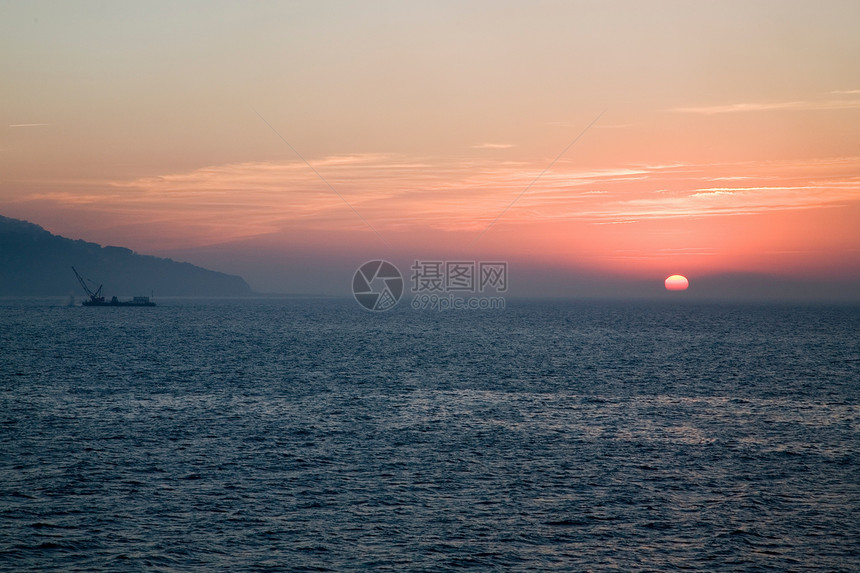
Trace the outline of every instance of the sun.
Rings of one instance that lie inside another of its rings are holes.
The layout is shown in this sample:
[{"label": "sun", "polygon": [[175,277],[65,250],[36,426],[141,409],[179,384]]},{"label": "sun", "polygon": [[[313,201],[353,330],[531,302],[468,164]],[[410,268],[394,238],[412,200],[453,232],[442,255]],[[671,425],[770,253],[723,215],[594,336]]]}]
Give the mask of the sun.
[{"label": "sun", "polygon": [[681,275],[672,275],[665,279],[664,285],[667,290],[674,291],[682,291],[687,289],[689,285],[689,282],[687,278]]}]

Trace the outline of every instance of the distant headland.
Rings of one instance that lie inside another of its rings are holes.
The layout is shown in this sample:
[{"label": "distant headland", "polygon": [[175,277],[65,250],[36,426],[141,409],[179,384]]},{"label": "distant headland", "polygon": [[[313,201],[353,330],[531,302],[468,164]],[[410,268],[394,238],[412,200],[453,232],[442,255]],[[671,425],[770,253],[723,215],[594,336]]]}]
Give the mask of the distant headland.
[{"label": "distant headland", "polygon": [[30,222],[0,216],[0,296],[25,296],[84,295],[71,269],[73,265],[85,276],[104,284],[104,292],[112,295],[125,296],[153,293],[158,296],[246,296],[255,294],[242,277],[209,270],[190,264],[157,257],[138,254],[127,248],[101,245],[55,235]]}]

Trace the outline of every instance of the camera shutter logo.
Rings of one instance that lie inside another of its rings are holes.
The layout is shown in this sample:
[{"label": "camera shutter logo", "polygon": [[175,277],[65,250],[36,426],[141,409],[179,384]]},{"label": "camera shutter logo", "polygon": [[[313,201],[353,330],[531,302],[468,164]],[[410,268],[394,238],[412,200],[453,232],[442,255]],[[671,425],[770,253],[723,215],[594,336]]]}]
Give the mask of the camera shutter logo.
[{"label": "camera shutter logo", "polygon": [[362,264],[355,273],[352,284],[352,291],[357,302],[366,309],[374,311],[385,311],[395,306],[402,296],[404,285],[402,276],[398,269],[392,263],[382,260],[373,260]]}]

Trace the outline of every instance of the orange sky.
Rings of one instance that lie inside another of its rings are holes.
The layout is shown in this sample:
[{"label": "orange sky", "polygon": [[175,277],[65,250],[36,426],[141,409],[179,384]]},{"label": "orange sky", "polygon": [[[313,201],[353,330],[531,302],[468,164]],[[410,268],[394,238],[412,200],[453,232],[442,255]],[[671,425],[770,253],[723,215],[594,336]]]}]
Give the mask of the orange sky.
[{"label": "orange sky", "polygon": [[[0,152],[0,213],[33,221],[59,234],[207,263],[215,245],[241,259],[243,249],[361,259],[471,256],[634,277],[752,271],[827,279],[860,276],[860,43],[855,28],[860,12],[857,2],[584,2],[290,3],[251,7],[209,3],[139,7],[83,2],[73,6],[35,3],[4,4],[0,11],[0,72],[4,78]],[[252,285],[271,290],[286,288],[226,257],[216,260],[220,270],[245,273]],[[582,137],[554,163],[559,154],[581,133]],[[297,156],[292,145],[326,182]]]}]

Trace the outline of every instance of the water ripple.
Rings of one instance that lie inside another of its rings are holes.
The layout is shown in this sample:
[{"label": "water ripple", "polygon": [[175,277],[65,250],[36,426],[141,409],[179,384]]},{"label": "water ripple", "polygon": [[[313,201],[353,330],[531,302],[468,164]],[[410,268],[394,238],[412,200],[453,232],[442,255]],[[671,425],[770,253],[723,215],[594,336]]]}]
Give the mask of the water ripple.
[{"label": "water ripple", "polygon": [[579,570],[860,571],[860,455],[860,361],[860,310],[851,307],[667,306],[640,304],[513,304],[504,312],[431,315],[405,309],[374,316],[341,301],[182,301],[131,314],[6,301],[0,310],[0,449],[0,570],[301,571]]}]

